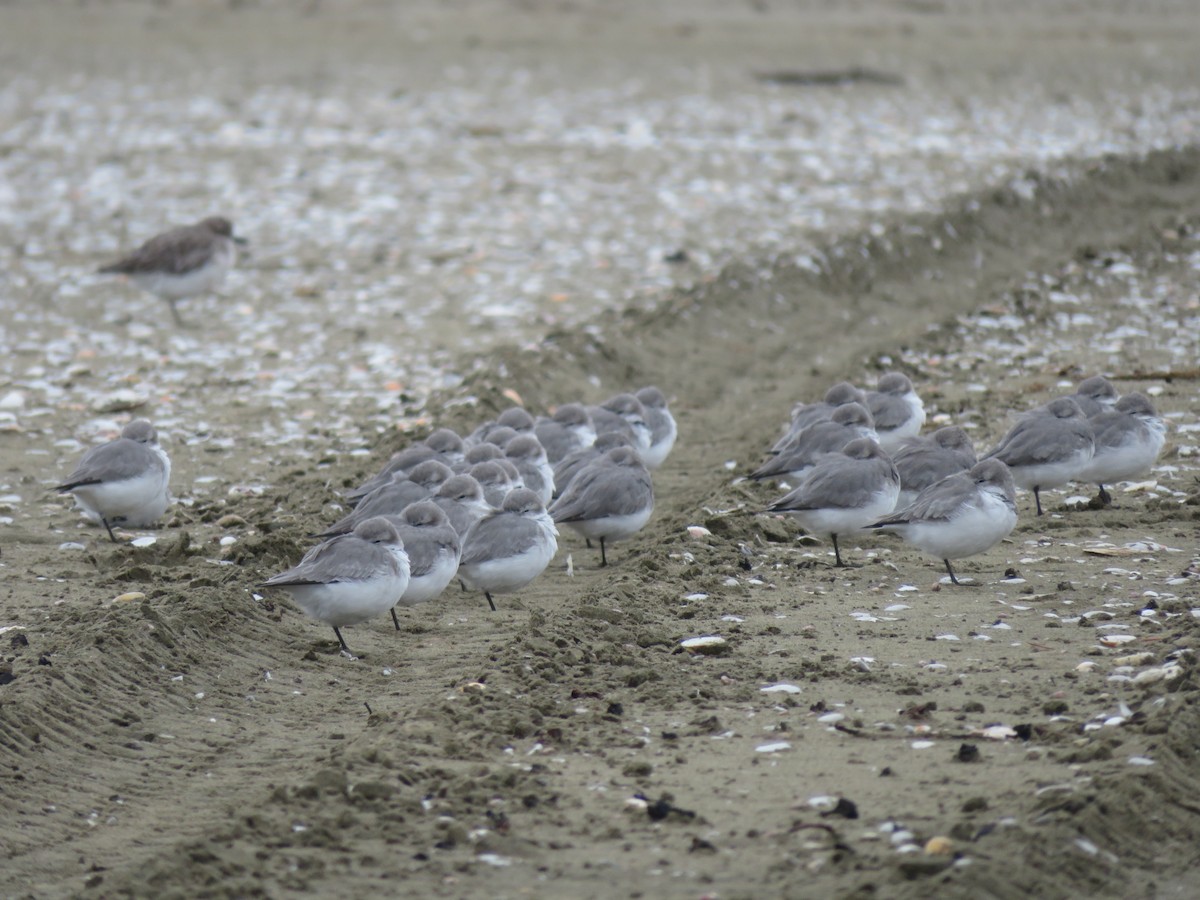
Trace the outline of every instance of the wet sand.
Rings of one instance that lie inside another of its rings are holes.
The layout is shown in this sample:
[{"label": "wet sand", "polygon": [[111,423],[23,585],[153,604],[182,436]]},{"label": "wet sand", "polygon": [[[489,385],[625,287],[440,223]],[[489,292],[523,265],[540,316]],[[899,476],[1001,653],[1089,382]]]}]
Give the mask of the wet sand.
[{"label": "wet sand", "polygon": [[[1196,857],[1195,748],[1200,733],[1192,655],[1198,632],[1195,345],[1200,317],[1200,155],[1188,149],[1063,165],[1058,176],[1004,180],[923,215],[886,214],[880,227],[839,236],[814,234],[802,260],[749,258],[659,297],[645,310],[599,312],[577,325],[527,322],[518,344],[491,336],[457,383],[417,405],[364,456],[336,432],[307,437],[305,457],[251,439],[170,445],[182,473],[217,475],[209,490],[189,490],[152,547],[114,546],[38,489],[53,479],[54,438],[82,415],[70,404],[23,417],[0,451],[10,490],[36,499],[9,507],[1,569],[4,619],[0,727],[5,807],[3,893],[15,896],[277,896],[298,893],[434,896],[1188,897]],[[466,428],[520,397],[531,409],[653,382],[665,389],[680,422],[680,445],[655,479],[657,511],[644,533],[613,548],[608,570],[569,535],[547,574],[491,614],[480,596],[456,592],[406,614],[399,636],[386,619],[346,631],[359,660],[339,657],[331,634],[279,597],[254,598],[251,585],[299,558],[313,524],[332,520],[337,497],[401,443],[437,423]],[[894,367],[911,375],[932,414],[966,426],[982,451],[1024,410],[1096,370],[1111,374],[1121,390],[1149,389],[1173,428],[1153,485],[1118,495],[1119,510],[1069,509],[1070,491],[1050,496],[1048,517],[1034,519],[1027,495],[1011,540],[960,567],[979,587],[943,585],[940,565],[882,536],[846,542],[858,569],[834,570],[829,546],[804,539],[788,521],[754,514],[777,494],[737,479],[759,461],[793,405],[845,377],[865,384]],[[257,405],[226,404],[212,380],[194,402],[229,430],[260,425]],[[693,656],[679,642],[703,634],[725,638],[721,653]],[[1078,72],[1098,63],[1084,52],[1031,57]],[[1077,38],[1125,46],[1126,19]],[[319,418],[344,402],[305,400]]]}]

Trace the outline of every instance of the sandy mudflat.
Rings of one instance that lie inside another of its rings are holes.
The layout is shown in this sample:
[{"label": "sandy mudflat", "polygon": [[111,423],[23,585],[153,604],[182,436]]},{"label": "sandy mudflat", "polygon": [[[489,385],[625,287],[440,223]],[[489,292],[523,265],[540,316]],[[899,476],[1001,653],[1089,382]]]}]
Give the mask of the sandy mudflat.
[{"label": "sandy mudflat", "polygon": [[[878,897],[1187,897],[1195,894],[1199,722],[1193,652],[1199,636],[1200,174],[1195,13],[1184,3],[1042,14],[1040,4],[672,5],[354,5],[5,6],[0,98],[0,344],[0,674],[1,893],[5,896]],[[315,525],[338,517],[339,492],[435,423],[467,428],[520,398],[532,409],[652,383],[666,390],[680,423],[681,443],[655,479],[656,513],[644,533],[611,549],[608,570],[571,535],[545,576],[489,613],[482,597],[453,591],[422,609],[346,630],[359,660],[339,657],[331,634],[280,597],[254,598],[251,585],[299,558]],[[909,373],[936,423],[960,423],[986,451],[1014,417],[1095,371],[1152,396],[1171,429],[1160,466],[1109,510],[1081,508],[1085,486],[1049,495],[1042,520],[1026,494],[1012,539],[958,568],[978,586],[943,585],[940,565],[883,536],[844,542],[850,570],[786,521],[757,515],[776,489],[743,482],[797,402],[844,378],[870,385],[887,368]],[[114,545],[46,490],[88,445],[135,413],[154,419],[175,462],[176,506],[150,546]],[[160,227],[226,210],[253,244],[222,296],[180,305],[193,327],[176,332],[161,302],[89,273]],[[720,635],[722,653],[691,655],[681,640]]]}]

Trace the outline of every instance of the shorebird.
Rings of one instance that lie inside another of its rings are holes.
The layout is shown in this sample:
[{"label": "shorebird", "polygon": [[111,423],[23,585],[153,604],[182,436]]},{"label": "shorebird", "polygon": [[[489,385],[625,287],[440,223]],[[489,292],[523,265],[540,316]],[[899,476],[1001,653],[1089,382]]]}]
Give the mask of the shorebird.
[{"label": "shorebird", "polygon": [[592,445],[596,438],[596,431],[584,406],[578,403],[567,403],[556,408],[551,417],[540,417],[536,420],[534,432],[544,448],[550,463],[555,464],[569,454]]},{"label": "shorebird", "polygon": [[521,589],[544,571],[557,550],[557,530],[537,495],[531,490],[521,488],[512,491],[507,495],[501,508],[486,515],[472,526],[465,537],[458,573],[466,587],[483,591],[492,611],[496,610],[493,594],[510,593]]},{"label": "shorebird", "polygon": [[876,390],[866,392],[867,407],[872,417],[880,446],[889,454],[906,439],[918,435],[926,417],[923,403],[915,391],[909,378],[901,373],[887,373],[879,379]]},{"label": "shorebird", "polygon": [[650,448],[652,441],[651,431],[647,422],[645,406],[632,394],[623,393],[610,398],[600,405],[587,408],[598,437],[606,432],[617,431],[629,436],[639,453],[643,453]]},{"label": "shorebird", "polygon": [[234,236],[232,223],[224,217],[209,217],[196,224],[172,229],[153,237],[128,256],[98,270],[99,274],[120,274],[126,276],[140,287],[166,301],[177,325],[185,326],[175,305],[179,300],[216,290],[222,284],[236,257],[236,244],[245,243],[243,238]]},{"label": "shorebird", "polygon": [[1094,415],[1088,420],[1094,434],[1095,450],[1092,459],[1078,476],[1078,480],[1099,484],[1099,502],[1109,505],[1112,498],[1103,485],[1125,480],[1148,471],[1157,458],[1165,441],[1166,427],[1149,398],[1137,391],[1119,398],[1113,410]]},{"label": "shorebird", "polygon": [[997,459],[985,459],[966,471],[953,474],[923,489],[911,505],[875,522],[869,527],[892,531],[920,550],[942,560],[952,583],[959,584],[950,561],[984,553],[1012,532],[1017,520],[1014,482],[1008,467]]},{"label": "shorebird", "polygon": [[844,567],[838,543],[838,535],[864,528],[893,510],[899,491],[899,476],[892,461],[876,442],[868,438],[861,438],[850,442],[839,453],[829,454],[818,461],[797,488],[768,506],[768,511],[787,513],[796,518],[808,533],[830,535],[834,547],[836,566]]},{"label": "shorebird", "polygon": [[927,435],[907,439],[891,454],[901,478],[901,489],[897,504],[898,510],[910,505],[924,488],[950,475],[967,470],[977,462],[976,452],[966,432],[958,426],[945,426]]},{"label": "shorebird", "polygon": [[1041,489],[1058,487],[1079,478],[1093,457],[1095,444],[1092,429],[1076,401],[1069,396],[1055,400],[1021,418],[986,457],[998,459],[1007,465],[1017,486],[1034,492],[1037,516],[1044,514],[1039,498]]},{"label": "shorebird", "polygon": [[338,536],[311,548],[296,566],[261,583],[260,588],[284,587],[307,615],[333,628],[343,652],[348,656],[353,656],[339,629],[366,621],[391,609],[404,595],[410,580],[410,563],[402,541],[394,525],[384,517],[373,517],[359,524],[351,533]]},{"label": "shorebird", "polygon": [[[461,554],[461,541],[446,515],[434,502],[425,500],[410,504],[400,515],[384,517],[394,525],[409,558],[410,576],[408,584],[396,605],[408,607],[429,601],[440,595],[456,574]],[[401,628],[393,606],[391,613],[395,628]]]},{"label": "shorebird", "polygon": [[654,498],[650,475],[637,451],[629,447],[618,447],[610,451],[578,472],[548,512],[556,524],[567,525],[589,540],[599,539],[602,566],[606,566],[606,542],[619,540],[631,536],[643,528],[653,512]]},{"label": "shorebird", "polygon": [[855,402],[836,407],[829,420],[818,421],[801,430],[788,445],[747,477],[756,480],[771,478],[800,478],[824,455],[840,451],[850,441],[864,437],[877,439],[871,415],[864,406]]},{"label": "shorebird", "polygon": [[149,421],[140,418],[126,425],[118,438],[88,451],[65,481],[53,488],[58,492],[73,494],[77,504],[89,519],[103,525],[114,542],[113,524],[140,527],[153,524],[165,511],[169,503],[168,485],[171,468],[169,457],[158,444],[156,431]]},{"label": "shorebird", "polygon": [[665,395],[657,387],[650,386],[637,390],[635,396],[643,405],[651,439],[649,447],[642,451],[643,461],[648,469],[653,470],[660,467],[672,450],[677,438],[677,424],[669,409]]},{"label": "shorebird", "polygon": [[850,403],[858,403],[866,407],[866,393],[847,382],[839,382],[828,389],[821,401],[809,404],[799,403],[792,410],[790,423],[785,433],[771,449],[771,453],[778,453],[784,448],[803,430],[813,424],[830,419],[835,408]]}]

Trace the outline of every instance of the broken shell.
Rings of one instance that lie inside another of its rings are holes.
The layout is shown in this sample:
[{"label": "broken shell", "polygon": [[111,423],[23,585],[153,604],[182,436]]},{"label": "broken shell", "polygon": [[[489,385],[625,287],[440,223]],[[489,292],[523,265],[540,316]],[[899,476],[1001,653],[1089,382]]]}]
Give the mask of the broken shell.
[{"label": "broken shell", "polygon": [[133,602],[145,599],[146,595],[142,592],[129,592],[116,596],[111,602],[115,603],[124,602]]},{"label": "broken shell", "polygon": [[719,636],[709,635],[685,639],[679,643],[683,649],[696,653],[708,655],[721,655],[729,650],[726,640]]},{"label": "broken shell", "polygon": [[954,852],[954,844],[949,838],[942,836],[935,836],[926,843],[924,849],[925,853],[931,855],[948,855]]},{"label": "broken shell", "polygon": [[1117,647],[1136,640],[1136,636],[1125,634],[1108,634],[1099,638],[1099,643],[1107,647]]},{"label": "broken shell", "polygon": [[1165,666],[1148,669],[1133,677],[1132,682],[1136,685],[1147,685],[1163,681],[1171,681],[1181,676],[1183,672],[1182,668],[1178,666]]},{"label": "broken shell", "polygon": [[92,404],[92,409],[97,412],[106,413],[131,410],[136,409],[146,404],[149,398],[131,389],[120,389],[109,394],[97,398]]},{"label": "broken shell", "polygon": [[761,687],[759,692],[768,693],[778,693],[797,694],[802,693],[802,688],[796,685],[787,683],[777,683]]},{"label": "broken shell", "polygon": [[1003,740],[1017,736],[1017,732],[1009,726],[1003,725],[990,725],[974,733],[991,740]]},{"label": "broken shell", "polygon": [[1112,662],[1116,666],[1127,666],[1136,667],[1146,665],[1155,661],[1155,654],[1148,652],[1142,652],[1115,658]]},{"label": "broken shell", "polygon": [[687,526],[687,531],[690,536],[694,538],[699,538],[709,536],[711,535],[711,531],[703,526],[695,525]]},{"label": "broken shell", "polygon": [[791,749],[792,745],[786,741],[778,741],[760,745],[755,748],[756,752],[763,753],[772,753],[779,752]]}]

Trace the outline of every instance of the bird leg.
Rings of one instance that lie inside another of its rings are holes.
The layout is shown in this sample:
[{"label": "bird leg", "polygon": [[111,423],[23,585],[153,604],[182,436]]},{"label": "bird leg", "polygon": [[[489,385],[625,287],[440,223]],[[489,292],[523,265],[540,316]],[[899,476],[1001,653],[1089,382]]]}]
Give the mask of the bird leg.
[{"label": "bird leg", "polygon": [[1105,488],[1103,484],[1100,484],[1098,498],[1101,503],[1105,506],[1111,505],[1112,501],[1111,495]]},{"label": "bird leg", "polygon": [[332,626],[341,648],[341,651],[350,658],[355,658],[343,638],[338,627],[336,626]]},{"label": "bird leg", "polygon": [[176,299],[168,299],[167,302],[172,315],[175,322],[178,327],[183,328],[187,327],[177,311],[176,303]]},{"label": "bird leg", "polygon": [[497,610],[490,592],[485,591],[485,596],[489,604],[491,611],[495,612]]},{"label": "bird leg", "polygon": [[835,565],[838,567],[846,567],[846,565],[840,557],[840,551],[838,543],[838,539],[836,534],[832,534],[831,537],[835,552]]},{"label": "bird leg", "polygon": [[401,628],[397,615],[395,611],[395,606],[390,611],[392,619],[394,623],[395,629],[397,631],[401,630]]},{"label": "bird leg", "polygon": [[952,583],[956,585],[960,584],[955,575],[950,563],[949,559],[943,559],[944,563]]},{"label": "bird leg", "polygon": [[101,516],[101,520],[109,535],[112,542],[117,543],[118,541],[113,531],[112,526],[106,518],[102,517]]},{"label": "bird leg", "polygon": [[601,559],[601,567],[607,566],[607,563],[605,549],[605,540],[602,536],[600,539]]},{"label": "bird leg", "polygon": [[1040,489],[1038,486],[1034,486],[1033,491],[1035,497],[1036,511],[1037,516],[1043,516],[1043,510],[1040,501]]}]

